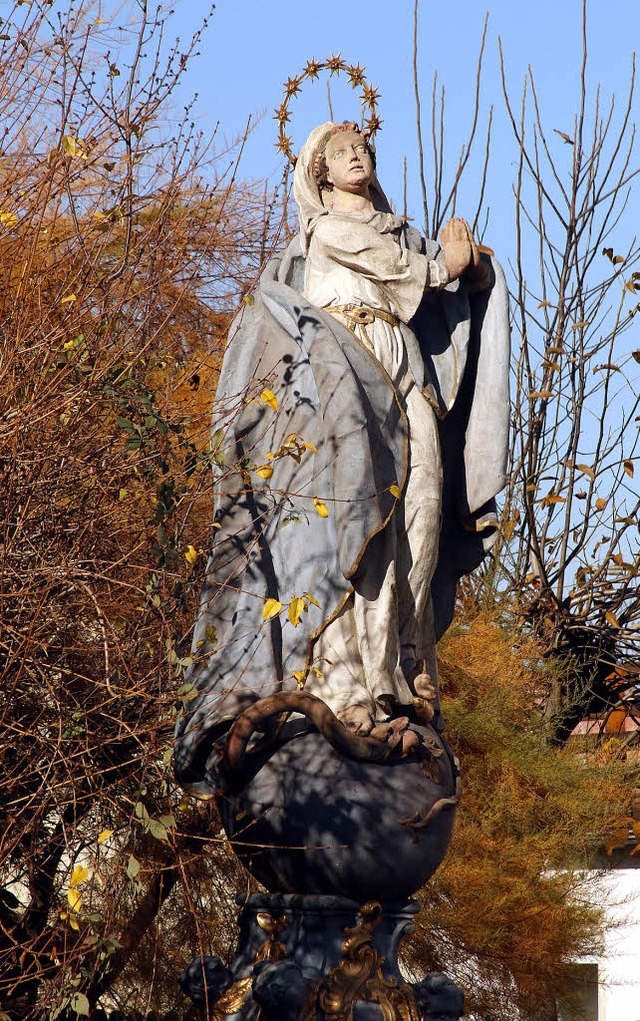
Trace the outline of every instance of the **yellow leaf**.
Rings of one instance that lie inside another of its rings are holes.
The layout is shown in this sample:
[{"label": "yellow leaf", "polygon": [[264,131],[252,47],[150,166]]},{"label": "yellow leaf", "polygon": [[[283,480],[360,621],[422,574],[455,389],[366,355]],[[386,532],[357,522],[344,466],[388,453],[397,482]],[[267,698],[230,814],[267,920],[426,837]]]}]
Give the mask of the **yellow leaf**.
[{"label": "yellow leaf", "polygon": [[89,875],[89,870],[81,865],[76,864],[73,870],[69,883],[70,888],[76,887],[86,880]]},{"label": "yellow leaf", "polygon": [[584,328],[588,326],[589,325],[589,321],[583,320],[572,324],[572,330],[576,330]]},{"label": "yellow leaf", "polygon": [[580,464],[576,464],[576,468],[586,475],[591,479],[595,479],[596,475],[595,471],[588,465],[578,463]]},{"label": "yellow leaf", "polygon": [[318,453],[317,449],[315,445],[309,442],[305,442],[304,444],[305,448],[317,454]]},{"label": "yellow leaf", "polygon": [[552,303],[547,300],[543,300],[538,304],[537,308],[550,307],[552,307]]},{"label": "yellow leaf", "polygon": [[553,504],[563,503],[566,502],[566,498],[552,493],[551,493],[543,497],[540,501],[541,505],[543,508]]},{"label": "yellow leaf", "polygon": [[620,628],[620,623],[615,615],[612,611],[607,611],[605,614],[605,621],[615,628]]},{"label": "yellow leaf", "polygon": [[601,511],[605,509],[607,505],[607,500],[603,498],[597,498],[595,504],[597,511]]},{"label": "yellow leaf", "polygon": [[274,470],[272,466],[266,464],[261,466],[256,469],[256,473],[262,478],[266,480],[271,478]]},{"label": "yellow leaf", "polygon": [[66,298],[61,299],[60,304],[64,304],[72,302],[75,302],[77,299],[75,294],[71,294],[65,297]]},{"label": "yellow leaf", "polygon": [[108,840],[113,834],[114,830],[106,829],[101,831],[97,839],[98,844],[101,844]]},{"label": "yellow leaf", "polygon": [[628,459],[623,462],[623,466],[625,473],[629,475],[632,479],[634,476],[634,465],[633,460]]},{"label": "yellow leaf", "polygon": [[315,509],[319,516],[326,518],[328,517],[329,513],[326,503],[317,497],[314,500],[314,505]]},{"label": "yellow leaf", "polygon": [[82,898],[80,892],[74,888],[69,888],[67,895],[67,899],[70,907],[73,912],[79,912],[82,902]]},{"label": "yellow leaf", "polygon": [[87,153],[85,144],[81,139],[68,135],[62,135],[62,147],[65,152],[72,157],[77,157],[83,159],[87,159],[88,153]]},{"label": "yellow leaf", "polygon": [[128,490],[123,488],[119,490],[118,497],[119,502],[121,502],[125,500],[128,494]]},{"label": "yellow leaf", "polygon": [[395,483],[389,487],[389,492],[397,499],[399,499],[401,495],[401,491],[399,486]]},{"label": "yellow leaf", "polygon": [[544,390],[531,392],[529,395],[529,399],[532,400],[541,398],[546,399],[550,398],[552,395],[552,391],[546,389]]},{"label": "yellow leaf", "polygon": [[268,598],[265,603],[263,613],[263,620],[267,620],[278,614],[282,608],[282,603],[274,598]]},{"label": "yellow leaf", "polygon": [[507,540],[511,539],[514,533],[517,524],[517,520],[513,519],[508,519],[503,522],[502,526],[502,530],[504,535]]},{"label": "yellow leaf", "polygon": [[14,227],[18,222],[18,216],[14,213],[0,210],[0,223],[8,227]]},{"label": "yellow leaf", "polygon": [[320,608],[320,604],[317,599],[307,592],[304,592],[303,595],[308,601],[309,602]]},{"label": "yellow leaf", "polygon": [[307,605],[304,599],[300,597],[293,596],[289,602],[288,611],[289,620],[296,628],[300,621],[302,614],[307,609]]},{"label": "yellow leaf", "polygon": [[70,339],[69,341],[65,342],[64,346],[63,344],[63,349],[67,351],[74,350],[75,346],[74,340]]},{"label": "yellow leaf", "polygon": [[184,554],[185,558],[190,565],[194,566],[197,560],[198,556],[197,550],[190,544]]},{"label": "yellow leaf", "polygon": [[73,915],[69,915],[68,918],[69,923],[72,929],[79,932],[79,924],[77,920]]},{"label": "yellow leaf", "polygon": [[274,411],[277,411],[278,407],[278,401],[274,393],[271,389],[264,389],[260,395],[262,401]]},{"label": "yellow leaf", "polygon": [[306,676],[306,670],[299,671],[293,671],[292,674],[296,681],[299,689],[303,689]]}]

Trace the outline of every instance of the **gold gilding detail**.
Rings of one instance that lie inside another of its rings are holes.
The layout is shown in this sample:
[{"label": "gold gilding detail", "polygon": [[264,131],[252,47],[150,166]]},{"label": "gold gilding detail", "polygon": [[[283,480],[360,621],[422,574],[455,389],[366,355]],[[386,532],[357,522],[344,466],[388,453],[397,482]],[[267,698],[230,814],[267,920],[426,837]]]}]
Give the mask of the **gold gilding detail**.
[{"label": "gold gilding detail", "polygon": [[223,992],[216,1002],[211,1017],[213,1021],[224,1021],[225,1018],[238,1012],[243,1006],[251,992],[252,984],[252,976],[249,976],[236,982]]},{"label": "gold gilding detail", "polygon": [[287,950],[283,943],[277,941],[277,935],[285,929],[286,925],[286,918],[284,915],[275,920],[270,914],[261,911],[257,916],[257,922],[261,929],[268,934],[268,938],[266,942],[259,947],[255,957],[255,963],[264,961],[275,962],[283,960],[287,958]]},{"label": "gold gilding detail", "polygon": [[284,97],[282,103],[274,112],[274,117],[278,123],[278,139],[276,146],[294,167],[297,159],[292,148],[292,138],[286,134],[285,126],[290,120],[289,102],[300,93],[303,81],[317,79],[320,71],[329,71],[329,76],[345,72],[353,89],[361,88],[360,100],[363,111],[367,109],[369,116],[364,122],[363,129],[371,139],[381,127],[382,122],[377,112],[377,105],[380,95],[378,89],[366,83],[364,73],[365,69],[358,64],[350,65],[338,54],[333,54],[325,61],[309,60],[302,72],[296,76],[288,78],[284,85]]},{"label": "gold gilding detail", "polygon": [[[258,949],[254,958],[254,964],[264,961],[275,962],[283,960],[287,957],[286,947],[276,939],[286,926],[286,918],[283,914],[280,918],[274,919],[268,912],[259,912],[256,919],[259,927],[267,934],[268,938]],[[223,992],[216,1001],[211,1016],[211,1021],[222,1021],[226,1018],[237,1013],[244,1005],[251,994],[253,979],[252,974],[236,982]],[[263,1016],[260,1010],[256,1016],[257,1021]]]},{"label": "gold gilding detail", "polygon": [[385,978],[382,972],[384,959],[372,945],[372,933],[380,920],[382,912],[380,904],[376,902],[367,902],[359,911],[360,918],[357,927],[345,929],[346,940],[343,945],[343,959],[338,965],[331,969],[325,982],[321,983],[314,995],[305,1002],[299,1021],[309,1021],[316,1016],[316,1009],[322,1010],[325,1021],[353,1021],[356,1004],[361,1000],[379,1005],[384,1021],[422,1021],[422,1016],[416,1003],[411,987],[395,978]]}]

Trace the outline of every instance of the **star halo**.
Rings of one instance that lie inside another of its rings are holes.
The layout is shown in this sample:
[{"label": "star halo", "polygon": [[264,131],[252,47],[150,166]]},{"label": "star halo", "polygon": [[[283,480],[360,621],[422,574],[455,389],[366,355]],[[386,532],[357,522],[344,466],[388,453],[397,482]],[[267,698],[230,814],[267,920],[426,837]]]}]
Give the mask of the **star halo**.
[{"label": "star halo", "polygon": [[378,115],[377,104],[380,97],[378,89],[368,84],[365,77],[365,68],[357,64],[350,64],[343,60],[340,54],[331,54],[327,60],[321,61],[310,59],[299,74],[288,78],[284,85],[284,95],[282,103],[274,112],[274,118],[278,123],[278,140],[275,144],[294,168],[297,160],[292,148],[292,139],[287,133],[287,125],[291,118],[290,101],[300,93],[303,82],[317,79],[321,71],[329,71],[329,76],[345,72],[353,89],[360,89],[360,102],[362,108],[367,110],[368,116],[363,125],[363,132],[371,139],[381,127],[382,121]]}]

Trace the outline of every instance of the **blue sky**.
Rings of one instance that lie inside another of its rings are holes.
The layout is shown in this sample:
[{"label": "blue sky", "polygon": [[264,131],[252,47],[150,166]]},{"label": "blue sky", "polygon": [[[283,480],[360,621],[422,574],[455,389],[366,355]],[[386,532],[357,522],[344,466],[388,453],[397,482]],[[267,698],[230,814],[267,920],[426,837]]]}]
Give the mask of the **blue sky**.
[{"label": "blue sky", "polygon": [[[418,226],[423,222],[418,181],[412,66],[413,0],[312,0],[219,0],[198,58],[189,67],[184,88],[199,92],[198,116],[205,128],[219,123],[217,144],[242,132],[248,117],[264,116],[246,147],[240,174],[249,177],[280,177],[283,162],[273,146],[277,134],[272,110],[281,102],[283,81],[300,71],[308,58],[326,59],[332,52],[366,66],[368,81],[381,89],[380,112],[384,123],[377,139],[379,174],[383,187],[400,208],[402,201],[403,158],[407,156],[408,210]],[[434,70],[446,91],[446,149],[453,163],[470,127],[475,71],[485,13],[490,15],[482,79],[479,159],[483,148],[481,139],[490,105],[494,105],[494,132],[487,198],[491,216],[484,240],[499,252],[512,250],[513,201],[511,191],[516,153],[504,110],[497,39],[501,37],[509,89],[517,107],[528,65],[534,72],[545,127],[559,159],[569,161],[570,149],[552,129],[572,133],[579,96],[579,71],[581,56],[581,0],[538,0],[534,3],[517,0],[460,0],[456,3],[422,0],[420,9],[419,62],[425,135],[430,131],[431,90]],[[589,90],[600,82],[605,102],[614,94],[620,107],[628,89],[633,48],[638,38],[637,11],[631,0],[588,0]],[[296,150],[312,126],[328,116],[326,81],[306,86],[303,95],[292,101],[292,128]],[[209,6],[204,0],[185,0],[174,5],[173,30],[185,39]],[[358,116],[351,88],[330,80],[335,118]],[[475,206],[478,170],[471,168],[458,212],[472,214]]]}]

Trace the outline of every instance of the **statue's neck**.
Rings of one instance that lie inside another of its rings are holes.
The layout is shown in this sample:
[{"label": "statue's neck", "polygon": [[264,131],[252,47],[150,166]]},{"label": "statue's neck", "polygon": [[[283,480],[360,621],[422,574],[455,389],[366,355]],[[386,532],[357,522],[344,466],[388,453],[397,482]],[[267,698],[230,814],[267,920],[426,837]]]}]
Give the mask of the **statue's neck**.
[{"label": "statue's neck", "polygon": [[374,207],[370,197],[368,187],[361,193],[347,192],[334,187],[332,194],[332,212],[345,212],[349,213],[358,212],[374,212]]}]

